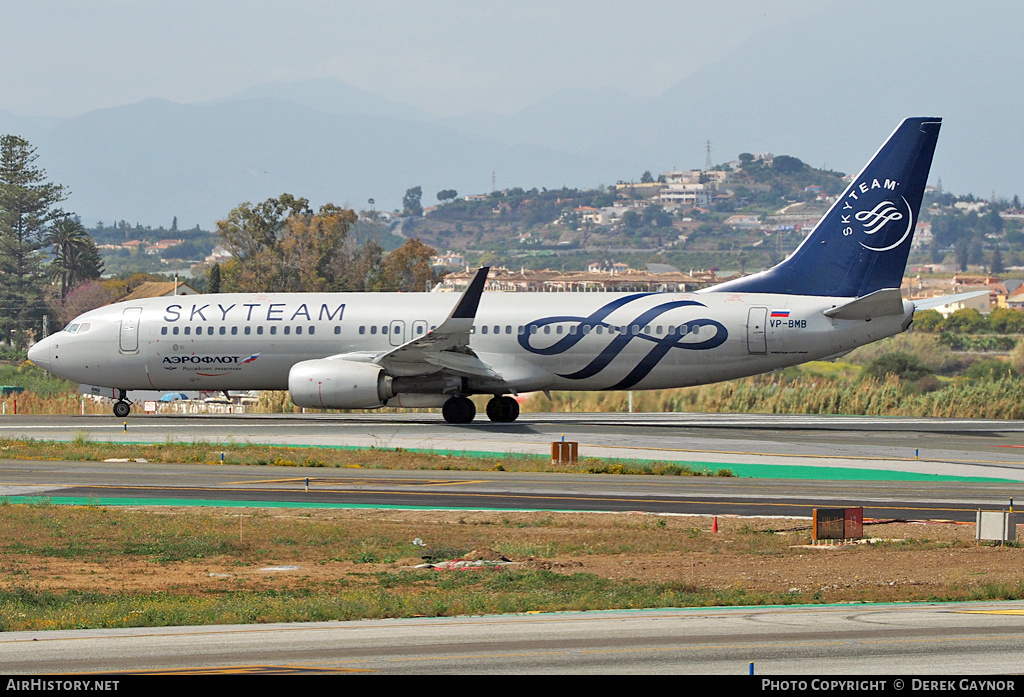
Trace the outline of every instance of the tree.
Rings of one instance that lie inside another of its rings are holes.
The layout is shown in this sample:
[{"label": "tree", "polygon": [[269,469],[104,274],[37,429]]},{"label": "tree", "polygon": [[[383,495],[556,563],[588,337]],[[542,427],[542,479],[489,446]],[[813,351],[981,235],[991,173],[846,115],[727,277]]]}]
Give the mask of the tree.
[{"label": "tree", "polygon": [[72,288],[62,300],[55,299],[54,303],[57,309],[57,316],[61,323],[65,325],[75,318],[84,313],[108,304],[114,300],[114,292],[103,283],[98,281],[89,281]]},{"label": "tree", "polygon": [[221,292],[221,269],[219,263],[214,263],[210,269],[208,275],[208,292],[212,294]]},{"label": "tree", "polygon": [[640,182],[646,184],[650,183],[654,183],[654,179],[651,172],[648,170],[641,175]]},{"label": "tree", "polygon": [[38,156],[35,149],[25,139],[12,135],[0,136],[0,278],[0,335],[16,346],[24,346],[30,331],[41,325],[41,319],[46,310],[43,300],[43,290],[45,286],[44,257],[41,251],[44,246],[47,228],[52,221],[65,215],[57,206],[66,196],[65,187],[47,181],[45,171],[35,165]]},{"label": "tree", "polygon": [[795,174],[803,170],[805,165],[800,159],[790,156],[780,155],[773,158],[772,165],[772,169],[782,174]]},{"label": "tree", "polygon": [[929,309],[914,314],[913,323],[913,328],[918,331],[935,332],[940,329],[944,320],[943,316],[936,310]]},{"label": "tree", "polygon": [[878,379],[884,379],[887,374],[895,374],[902,380],[915,381],[934,372],[928,365],[924,363],[915,355],[899,351],[894,351],[880,356],[865,366],[863,372]]},{"label": "tree", "polygon": [[446,190],[442,190],[437,193],[437,199],[442,202],[453,200],[457,198],[458,194],[456,190],[452,189],[448,189]]},{"label": "tree", "polygon": [[422,190],[421,186],[417,186],[407,190],[403,198],[403,215],[410,216],[418,216],[422,215],[422,208],[421,204]]},{"label": "tree", "polygon": [[1005,266],[1003,261],[1001,252],[998,246],[996,246],[993,252],[990,270],[993,274],[1003,273],[1005,270]]},{"label": "tree", "polygon": [[235,208],[225,220],[218,222],[218,233],[234,258],[220,267],[220,290],[227,292],[255,292],[264,291],[305,292],[352,290],[366,290],[366,280],[372,268],[379,265],[380,247],[374,242],[367,242],[361,249],[348,234],[358,218],[353,210],[325,203],[315,214],[310,208],[307,199],[284,194],[255,206],[246,202]]},{"label": "tree", "polygon": [[52,247],[54,258],[49,266],[50,278],[60,283],[60,298],[64,299],[72,288],[84,281],[98,279],[103,271],[103,264],[96,246],[92,238],[78,220],[66,215],[52,224],[45,238],[45,245]]},{"label": "tree", "polygon": [[436,251],[415,238],[409,240],[386,256],[383,263],[381,285],[377,290],[388,291],[424,291],[428,281],[432,285],[440,279],[429,262]]}]

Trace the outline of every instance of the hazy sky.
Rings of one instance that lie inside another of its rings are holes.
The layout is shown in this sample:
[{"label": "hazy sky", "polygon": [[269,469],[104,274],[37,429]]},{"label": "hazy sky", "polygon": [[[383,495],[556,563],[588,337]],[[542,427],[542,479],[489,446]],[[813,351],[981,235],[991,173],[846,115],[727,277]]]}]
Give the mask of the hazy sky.
[{"label": "hazy sky", "polygon": [[513,112],[565,87],[615,87],[636,95],[656,94],[756,34],[822,10],[822,0],[642,0],[638,2],[595,0],[488,2],[464,0],[346,2],[323,0],[236,0],[153,2],[122,0],[5,0],[2,11],[4,28],[0,49],[0,108],[21,115],[75,116],[88,110],[131,103],[153,96],[186,103],[216,99],[264,82],[330,77],[443,116],[478,110]]}]

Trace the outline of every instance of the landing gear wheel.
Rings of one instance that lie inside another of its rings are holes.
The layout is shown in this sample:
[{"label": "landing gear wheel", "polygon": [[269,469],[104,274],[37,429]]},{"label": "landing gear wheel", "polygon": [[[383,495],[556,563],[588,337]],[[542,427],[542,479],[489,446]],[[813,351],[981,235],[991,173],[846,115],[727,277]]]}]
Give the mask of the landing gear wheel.
[{"label": "landing gear wheel", "polygon": [[466,424],[471,423],[476,414],[476,408],[473,402],[466,397],[453,397],[445,402],[442,408],[442,413],[446,422],[452,424]]},{"label": "landing gear wheel", "polygon": [[507,423],[515,421],[519,415],[520,409],[518,402],[514,398],[507,396],[496,396],[487,403],[486,410],[487,416],[492,422]]},{"label": "landing gear wheel", "polygon": [[121,418],[127,417],[131,411],[131,406],[129,402],[125,401],[116,401],[113,407],[113,412],[116,417]]}]

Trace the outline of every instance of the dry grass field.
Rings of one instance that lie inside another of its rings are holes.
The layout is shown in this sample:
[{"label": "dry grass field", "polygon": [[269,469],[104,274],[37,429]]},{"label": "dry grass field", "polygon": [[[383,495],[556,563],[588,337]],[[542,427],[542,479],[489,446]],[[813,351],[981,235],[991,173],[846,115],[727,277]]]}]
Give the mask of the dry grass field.
[{"label": "dry grass field", "polygon": [[[874,543],[832,548],[809,548],[809,520],[720,518],[717,534],[709,518],[636,514],[488,513],[360,510],[215,509],[79,507],[0,503],[0,522],[5,533],[0,549],[0,630],[286,621],[644,607],[1024,598],[1024,548],[975,546],[973,524],[891,524],[865,526]],[[498,562],[460,569],[415,568],[429,560],[439,566],[458,558]]]}]

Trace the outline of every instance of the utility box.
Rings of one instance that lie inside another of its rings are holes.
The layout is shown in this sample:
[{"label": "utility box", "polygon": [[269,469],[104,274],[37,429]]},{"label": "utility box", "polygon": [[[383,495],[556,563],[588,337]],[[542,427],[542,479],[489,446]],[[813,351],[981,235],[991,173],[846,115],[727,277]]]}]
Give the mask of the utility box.
[{"label": "utility box", "polygon": [[821,541],[840,542],[848,540],[859,539],[863,538],[863,507],[856,508],[829,508],[813,509],[812,541],[816,544]]},{"label": "utility box", "polygon": [[977,510],[977,542],[991,540],[1003,543],[1016,541],[1016,529],[1018,514],[1010,511],[987,511]]},{"label": "utility box", "polygon": [[570,441],[558,441],[552,442],[551,455],[551,460],[552,464],[577,464],[578,460],[578,442]]}]

